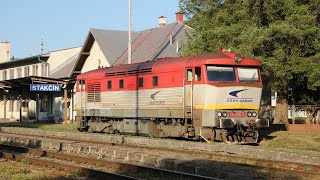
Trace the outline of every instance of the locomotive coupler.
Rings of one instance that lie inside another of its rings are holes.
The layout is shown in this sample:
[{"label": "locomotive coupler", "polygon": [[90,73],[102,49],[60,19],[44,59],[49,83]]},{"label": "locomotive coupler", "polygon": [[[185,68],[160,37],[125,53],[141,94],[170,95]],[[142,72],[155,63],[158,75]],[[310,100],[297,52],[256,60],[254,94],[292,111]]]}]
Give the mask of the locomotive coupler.
[{"label": "locomotive coupler", "polygon": [[255,131],[255,127],[254,124],[250,123],[249,126],[248,131],[253,132]]}]

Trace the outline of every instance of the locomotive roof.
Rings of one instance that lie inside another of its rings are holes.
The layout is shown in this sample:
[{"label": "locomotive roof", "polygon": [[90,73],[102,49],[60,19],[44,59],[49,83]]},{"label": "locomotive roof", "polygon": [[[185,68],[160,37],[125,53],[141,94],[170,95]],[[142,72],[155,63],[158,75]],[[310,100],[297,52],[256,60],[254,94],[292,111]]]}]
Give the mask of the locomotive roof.
[{"label": "locomotive roof", "polygon": [[245,58],[243,55],[241,55],[243,59],[239,64],[234,61],[234,57],[238,54],[231,52],[216,52],[214,53],[206,53],[188,56],[183,56],[174,58],[170,57],[165,58],[161,58],[154,61],[149,61],[141,63],[129,64],[125,64],[113,66],[112,67],[102,68],[87,72],[79,75],[78,78],[90,77],[93,78],[97,77],[98,78],[102,76],[108,75],[112,76],[113,75],[121,75],[148,72],[158,73],[163,72],[174,71],[178,71],[185,68],[185,67],[189,67],[200,66],[204,64],[220,65],[233,66],[261,66],[261,63],[257,60]]}]

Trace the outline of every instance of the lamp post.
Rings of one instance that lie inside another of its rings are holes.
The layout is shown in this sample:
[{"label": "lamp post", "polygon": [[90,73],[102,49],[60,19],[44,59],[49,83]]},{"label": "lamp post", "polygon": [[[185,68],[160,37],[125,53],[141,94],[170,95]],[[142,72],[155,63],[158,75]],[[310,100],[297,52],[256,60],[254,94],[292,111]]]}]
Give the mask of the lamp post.
[{"label": "lamp post", "polygon": [[48,78],[50,75],[50,64],[46,61],[41,60],[41,57],[43,53],[43,48],[44,50],[43,46],[44,48],[43,36],[41,37],[40,50],[40,55],[38,55],[38,61],[42,63],[45,63],[47,67],[46,70],[47,70],[46,74]]},{"label": "lamp post", "polygon": [[128,0],[128,64],[131,64],[132,63],[131,56],[132,51],[131,48],[131,0]]}]

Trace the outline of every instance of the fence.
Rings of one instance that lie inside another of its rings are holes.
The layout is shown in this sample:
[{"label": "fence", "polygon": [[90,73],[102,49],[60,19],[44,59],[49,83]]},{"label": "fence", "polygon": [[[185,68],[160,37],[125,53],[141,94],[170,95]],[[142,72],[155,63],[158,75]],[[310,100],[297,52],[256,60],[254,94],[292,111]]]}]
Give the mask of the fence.
[{"label": "fence", "polygon": [[290,132],[291,131],[298,131],[311,132],[315,132],[320,133],[320,125],[318,124],[289,124],[288,128]]}]

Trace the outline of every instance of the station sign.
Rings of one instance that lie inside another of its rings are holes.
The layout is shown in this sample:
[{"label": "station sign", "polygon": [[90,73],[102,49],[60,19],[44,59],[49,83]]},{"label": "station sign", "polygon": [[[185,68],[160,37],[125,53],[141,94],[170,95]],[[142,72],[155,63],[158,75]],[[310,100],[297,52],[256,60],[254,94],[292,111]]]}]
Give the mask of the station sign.
[{"label": "station sign", "polygon": [[58,84],[30,84],[30,91],[61,91],[61,86]]}]

